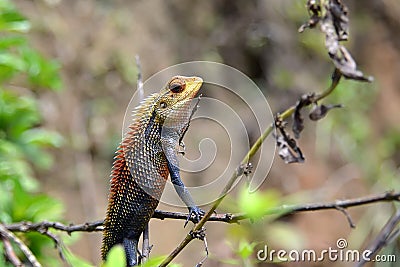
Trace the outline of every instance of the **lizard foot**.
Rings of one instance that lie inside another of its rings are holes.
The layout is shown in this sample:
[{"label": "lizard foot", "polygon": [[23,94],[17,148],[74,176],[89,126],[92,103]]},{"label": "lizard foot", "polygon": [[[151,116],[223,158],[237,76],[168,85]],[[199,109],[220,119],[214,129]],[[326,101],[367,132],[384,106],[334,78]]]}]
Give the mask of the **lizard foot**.
[{"label": "lizard foot", "polygon": [[192,207],[189,207],[189,212],[188,216],[184,225],[185,228],[189,220],[193,217],[193,221],[194,223],[198,223],[203,215],[206,213],[201,209],[196,206]]}]

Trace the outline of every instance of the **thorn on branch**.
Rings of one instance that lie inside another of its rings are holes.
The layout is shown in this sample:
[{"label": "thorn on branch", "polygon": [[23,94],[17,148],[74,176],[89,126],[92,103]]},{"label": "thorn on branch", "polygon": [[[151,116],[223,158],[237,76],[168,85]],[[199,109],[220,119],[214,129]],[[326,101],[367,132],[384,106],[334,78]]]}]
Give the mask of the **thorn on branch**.
[{"label": "thorn on branch", "polygon": [[345,208],[338,206],[335,207],[335,208],[344,214],[351,228],[356,228],[356,226],[353,221],[350,214],[348,212]]}]

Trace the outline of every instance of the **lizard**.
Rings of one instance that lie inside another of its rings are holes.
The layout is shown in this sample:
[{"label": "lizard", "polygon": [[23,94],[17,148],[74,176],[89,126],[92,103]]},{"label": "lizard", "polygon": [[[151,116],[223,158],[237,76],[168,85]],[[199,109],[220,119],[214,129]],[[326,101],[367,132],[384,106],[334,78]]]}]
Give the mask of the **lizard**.
[{"label": "lizard", "polygon": [[181,141],[188,128],[191,117],[191,102],[201,87],[203,80],[197,77],[174,76],[159,93],[152,94],[142,101],[133,113],[133,120],[126,135],[125,135],[116,152],[111,173],[110,186],[107,213],[104,222],[103,238],[101,251],[102,259],[106,260],[107,254],[114,245],[121,244],[125,250],[127,266],[134,266],[138,264],[137,254],[139,238],[154,213],[169,175],[177,193],[189,210],[188,219],[192,218],[197,223],[205,212],[196,206],[190,194],[181,179],[178,158],[178,147],[182,146]]}]

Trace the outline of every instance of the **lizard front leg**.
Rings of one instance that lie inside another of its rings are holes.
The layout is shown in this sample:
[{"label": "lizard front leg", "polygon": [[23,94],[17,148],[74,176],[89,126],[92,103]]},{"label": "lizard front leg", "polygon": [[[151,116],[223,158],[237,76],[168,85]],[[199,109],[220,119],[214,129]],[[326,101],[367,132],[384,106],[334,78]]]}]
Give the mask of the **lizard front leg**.
[{"label": "lizard front leg", "polygon": [[180,171],[179,167],[174,164],[173,164],[168,161],[168,167],[170,174],[171,178],[171,182],[172,182],[177,193],[182,200],[186,205],[188,207],[189,213],[189,214],[184,226],[186,226],[189,220],[193,215],[194,217],[194,221],[197,223],[205,213],[203,213],[205,212],[198,207],[197,207],[193,200],[191,195],[182,181],[180,177]]},{"label": "lizard front leg", "polygon": [[167,159],[168,170],[170,174],[171,180],[177,193],[182,200],[188,208],[189,214],[184,226],[185,226],[192,216],[193,216],[196,223],[200,220],[201,216],[205,214],[203,210],[202,210],[196,206],[190,193],[187,189],[180,177],[180,172],[179,163],[177,157],[176,147],[178,138],[173,138],[172,139],[170,135],[169,138],[163,140],[163,147],[165,155]]}]

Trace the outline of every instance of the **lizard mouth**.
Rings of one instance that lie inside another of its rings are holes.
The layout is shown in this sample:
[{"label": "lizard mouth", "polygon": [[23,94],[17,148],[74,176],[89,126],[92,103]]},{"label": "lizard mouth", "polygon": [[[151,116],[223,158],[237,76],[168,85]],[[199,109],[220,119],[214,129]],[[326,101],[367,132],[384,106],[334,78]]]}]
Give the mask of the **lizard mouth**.
[{"label": "lizard mouth", "polygon": [[184,80],[186,84],[186,89],[187,93],[186,96],[192,98],[196,95],[202,85],[203,81],[203,79],[199,77],[194,76],[192,77],[187,77],[181,76],[180,78]]}]

